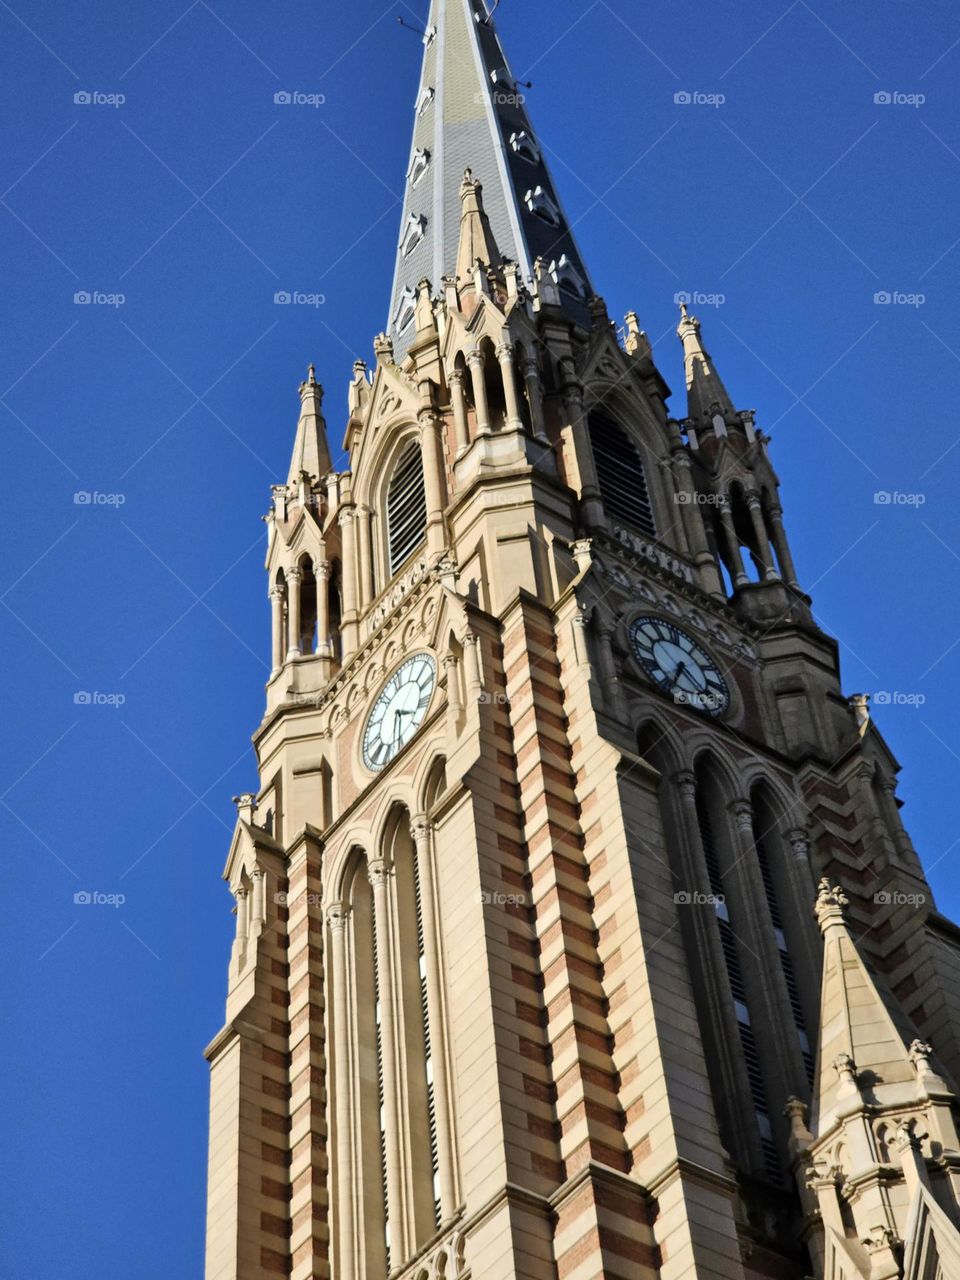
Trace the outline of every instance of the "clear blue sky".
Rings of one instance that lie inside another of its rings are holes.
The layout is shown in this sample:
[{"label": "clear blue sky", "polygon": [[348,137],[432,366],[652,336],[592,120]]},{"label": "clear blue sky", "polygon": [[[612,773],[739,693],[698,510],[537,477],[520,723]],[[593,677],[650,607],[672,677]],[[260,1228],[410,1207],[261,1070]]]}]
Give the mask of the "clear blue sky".
[{"label": "clear blue sky", "polygon": [[[202,1047],[221,1025],[232,917],[221,874],[232,822],[231,794],[256,785],[249,736],[261,716],[270,640],[262,560],[268,485],[285,477],[301,375],[315,359],[338,447],[351,363],[384,328],[421,47],[395,16],[425,19],[426,3],[155,3],[16,1],[1,4],[0,408],[8,477],[0,619],[7,674],[0,813],[4,861],[5,1165],[0,1202],[5,1273],[40,1280],[182,1280],[201,1276],[207,1093]],[[960,685],[958,462],[960,123],[960,15],[948,0],[918,6],[884,0],[650,4],[627,0],[502,0],[500,27],[517,75],[533,81],[528,104],[593,276],[615,315],[637,308],[668,382],[683,385],[673,297],[679,289],[726,296],[722,305],[695,307],[733,397],[771,433],[795,555],[822,624],[841,638],[846,691],[887,690],[926,699],[878,708],[878,720],[902,762],[905,814],[943,909],[960,911],[954,809],[959,763],[954,721]],[[277,290],[325,294],[322,307],[273,305]],[[323,107],[273,105],[279,90],[326,95]],[[122,905],[74,905],[77,891],[126,896]],[[73,303],[78,291],[125,295],[123,305]],[[877,490],[922,495],[924,504],[875,504]],[[726,96],[721,106],[675,104],[676,92]],[[926,295],[923,303],[874,304],[879,291]],[[926,96],[922,105],[873,102],[881,92]],[[73,102],[76,92],[126,96],[123,104]],[[123,496],[123,503],[74,503],[76,491]],[[125,702],[74,704],[77,691],[122,696]]]}]

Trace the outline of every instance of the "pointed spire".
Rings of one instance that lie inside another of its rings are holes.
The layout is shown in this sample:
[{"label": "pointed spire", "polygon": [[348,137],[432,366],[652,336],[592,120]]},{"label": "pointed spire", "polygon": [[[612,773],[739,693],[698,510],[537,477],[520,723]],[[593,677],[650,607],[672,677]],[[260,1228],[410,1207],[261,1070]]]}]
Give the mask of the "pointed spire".
[{"label": "pointed spire", "polygon": [[677,331],[684,348],[685,368],[688,399],[688,416],[700,428],[707,419],[718,414],[724,418],[737,418],[730,396],[701,340],[701,326],[698,318],[688,315],[686,303],[680,303],[681,315]]},{"label": "pointed spire", "polygon": [[301,473],[305,472],[317,481],[333,471],[326,434],[326,425],[322,413],[323,387],[316,381],[314,364],[308,366],[307,379],[300,384],[301,411],[298,421],[287,484],[294,486],[298,484]]},{"label": "pointed spire", "polygon": [[[432,0],[419,90],[415,101],[413,138],[388,324],[400,362],[416,334],[415,313],[418,282],[425,277],[436,283],[455,271],[461,282],[471,275],[476,258],[515,261],[521,285],[530,280],[536,258],[543,257],[546,271],[559,285],[559,300],[565,311],[586,329],[591,325],[586,303],[593,290],[526,111],[526,89],[511,74],[485,0]],[[479,209],[471,205],[466,228],[458,195],[465,162],[483,183],[483,201]],[[484,210],[488,225],[483,226],[479,214]]]},{"label": "pointed spire", "polygon": [[[848,901],[842,889],[825,879],[820,881],[814,910],[824,938],[824,957],[821,996],[820,1039],[814,1095],[814,1133],[823,1134],[835,1116],[854,1100],[859,1104],[861,1087],[867,1088],[873,1102],[883,1105],[890,1086],[910,1085],[917,1080],[918,1068],[910,1053],[916,1033],[889,993],[881,990],[850,935],[845,913]],[[917,1049],[914,1058],[924,1057]]]},{"label": "pointed spire", "polygon": [[479,261],[484,267],[496,269],[501,266],[501,257],[483,204],[481,183],[473,178],[472,170],[467,169],[464,173],[459,193],[461,205],[460,234],[456,264],[457,284],[463,289],[472,286],[475,267]]}]

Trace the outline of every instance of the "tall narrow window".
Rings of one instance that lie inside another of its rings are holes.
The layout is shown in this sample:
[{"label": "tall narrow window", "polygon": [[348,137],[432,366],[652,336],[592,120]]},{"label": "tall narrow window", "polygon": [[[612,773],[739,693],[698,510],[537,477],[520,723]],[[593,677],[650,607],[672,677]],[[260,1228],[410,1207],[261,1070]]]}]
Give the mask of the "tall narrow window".
[{"label": "tall narrow window", "polygon": [[770,863],[764,841],[764,832],[761,827],[759,816],[754,809],[753,826],[753,838],[765,894],[777,944],[782,970],[809,1084],[813,1085],[814,1063],[797,982],[784,930],[782,917],[770,867]]},{"label": "tall narrow window", "polygon": [[780,1171],[760,1061],[736,939],[729,917],[720,862],[708,806],[699,787],[696,806],[700,836],[719,932],[735,1013],[741,1047],[765,1165],[770,1174],[779,1177]]},{"label": "tall narrow window", "polygon": [[433,1054],[430,1035],[426,963],[420,878],[416,857],[412,859],[416,908],[416,928],[418,951],[418,970],[420,994],[420,1008],[423,1033],[428,1125],[435,1225],[439,1227],[441,1219],[439,1172],[439,1154],[436,1115],[436,1103],[433,1070]]},{"label": "tall narrow window", "polygon": [[389,576],[393,575],[426,537],[426,501],[421,451],[417,443],[413,442],[403,452],[397,462],[389,484],[386,502],[386,516]]},{"label": "tall narrow window", "polygon": [[617,424],[601,413],[593,412],[589,418],[589,430],[601,498],[607,515],[613,520],[625,523],[651,538],[656,538],[656,526],[642,459],[632,440]]},{"label": "tall narrow window", "polygon": [[377,1076],[378,1118],[379,1127],[381,1187],[384,1211],[384,1240],[386,1255],[387,1272],[390,1267],[390,1230],[388,1214],[386,1137],[386,1122],[384,1096],[384,1064],[382,1034],[382,1019],[383,1013],[376,933],[375,926],[372,932],[372,957],[375,994],[375,1029]]}]

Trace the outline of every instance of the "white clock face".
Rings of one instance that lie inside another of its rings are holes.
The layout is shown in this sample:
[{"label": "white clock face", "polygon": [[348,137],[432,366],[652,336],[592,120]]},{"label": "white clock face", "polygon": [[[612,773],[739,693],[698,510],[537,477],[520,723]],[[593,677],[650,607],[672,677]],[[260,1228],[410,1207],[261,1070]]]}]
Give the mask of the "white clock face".
[{"label": "white clock face", "polygon": [[420,654],[406,660],[392,675],[379,695],[368,717],[364,731],[362,747],[363,761],[367,768],[376,771],[383,769],[415,734],[424,720],[436,682],[436,664],[429,654]]},{"label": "white clock face", "polygon": [[639,617],[630,626],[630,637],[637,659],[657,685],[677,702],[716,715],[722,714],[729,708],[730,696],[726,682],[713,659],[685,632],[666,620],[649,617]]}]

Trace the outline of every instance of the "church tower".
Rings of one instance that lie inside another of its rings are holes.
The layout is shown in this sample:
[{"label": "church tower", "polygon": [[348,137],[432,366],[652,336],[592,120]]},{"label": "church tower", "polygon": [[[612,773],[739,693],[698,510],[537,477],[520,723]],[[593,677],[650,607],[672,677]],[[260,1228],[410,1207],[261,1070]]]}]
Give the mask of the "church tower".
[{"label": "church tower", "polygon": [[960,1076],[960,930],[938,913],[899,811],[896,762],[861,695],[842,694],[836,641],[816,626],[790,547],[767,435],[725,388],[695,316],[680,314],[687,411],[678,417],[635,313],[618,329],[595,290],[483,0],[432,0],[387,325],[348,381],[343,470],[333,465],[322,390],[312,365],[303,381],[289,477],[272,489],[266,557],[273,667],[255,740],[258,789],[241,797],[224,874],[237,911],[224,1027],[210,1044],[211,1100],[206,1280],[840,1280],[953,1280],[960,1275],[960,1166],[956,1089]]}]

